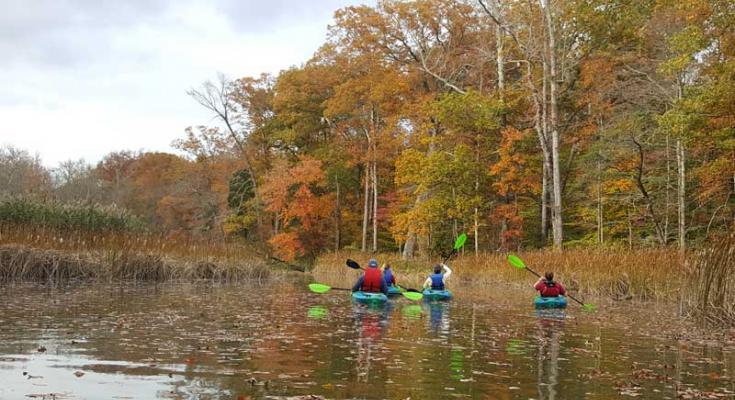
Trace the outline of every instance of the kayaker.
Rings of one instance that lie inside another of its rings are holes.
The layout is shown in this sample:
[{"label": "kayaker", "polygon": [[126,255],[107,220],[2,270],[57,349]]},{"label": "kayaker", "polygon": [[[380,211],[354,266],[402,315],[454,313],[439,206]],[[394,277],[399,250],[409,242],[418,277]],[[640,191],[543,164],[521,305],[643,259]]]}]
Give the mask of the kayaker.
[{"label": "kayaker", "polygon": [[358,279],[352,289],[353,293],[359,291],[376,293],[381,292],[388,295],[388,287],[381,271],[378,267],[379,266],[377,260],[371,259],[368,263],[368,267],[362,275]]},{"label": "kayaker", "polygon": [[[445,290],[446,282],[452,272],[448,266],[444,264],[438,264],[434,266],[434,273],[427,278],[423,285],[425,289],[430,287],[433,290]],[[441,271],[443,267],[444,272]]]},{"label": "kayaker", "polygon": [[396,286],[396,280],[392,270],[391,265],[386,263],[383,269],[384,279],[386,283],[389,287],[392,286]]},{"label": "kayaker", "polygon": [[557,297],[560,295],[565,295],[566,291],[562,284],[554,281],[554,272],[545,272],[545,276],[539,279],[534,286],[534,289],[538,291],[541,297]]}]

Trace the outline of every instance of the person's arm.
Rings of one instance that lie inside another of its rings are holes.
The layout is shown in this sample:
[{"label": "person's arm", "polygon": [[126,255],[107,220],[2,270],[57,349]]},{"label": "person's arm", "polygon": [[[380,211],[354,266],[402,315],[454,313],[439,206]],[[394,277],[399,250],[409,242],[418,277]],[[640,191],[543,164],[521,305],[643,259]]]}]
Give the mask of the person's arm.
[{"label": "person's arm", "polygon": [[385,280],[386,279],[381,279],[381,285],[380,289],[383,294],[388,295],[388,286]]},{"label": "person's arm", "polygon": [[446,283],[447,279],[451,276],[452,272],[452,271],[446,264],[442,264],[444,271],[443,278],[442,276],[443,283],[447,284]]},{"label": "person's arm", "polygon": [[396,279],[395,274],[392,274],[391,279],[391,284],[395,286],[396,284]]},{"label": "person's arm", "polygon": [[432,282],[431,277],[428,277],[424,283],[423,286],[423,288],[426,288],[431,287]]},{"label": "person's arm", "polygon": [[564,287],[561,283],[558,282],[556,283],[559,287],[559,291],[561,295],[566,295],[566,291]]},{"label": "person's arm", "polygon": [[540,291],[543,289],[544,285],[544,280],[543,278],[539,278],[539,279],[534,285],[534,289],[538,291]]},{"label": "person's arm", "polygon": [[352,288],[352,292],[355,292],[360,291],[361,288],[363,283],[364,277],[364,275],[361,275],[358,279],[354,286]]}]

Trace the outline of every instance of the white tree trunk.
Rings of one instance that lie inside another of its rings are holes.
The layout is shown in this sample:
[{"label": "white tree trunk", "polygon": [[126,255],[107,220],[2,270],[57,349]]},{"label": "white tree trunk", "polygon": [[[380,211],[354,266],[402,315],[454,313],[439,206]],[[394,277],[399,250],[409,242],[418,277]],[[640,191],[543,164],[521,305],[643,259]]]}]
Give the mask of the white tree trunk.
[{"label": "white tree trunk", "polygon": [[373,160],[372,169],[372,175],[373,197],[373,209],[372,213],[373,223],[373,239],[372,248],[373,252],[377,252],[378,248],[378,220],[377,216],[378,206],[378,187],[377,166],[377,162]]},{"label": "white tree trunk", "polygon": [[685,149],[681,139],[682,138],[678,138],[676,143],[678,174],[678,238],[679,250],[683,253],[686,249],[686,184],[685,161]]},{"label": "white tree trunk", "polygon": [[362,237],[361,250],[364,252],[367,248],[367,236],[369,219],[369,215],[370,207],[369,209],[370,199],[370,171],[369,164],[366,164],[365,175],[364,198],[364,208],[362,230]]},{"label": "white tree trunk", "polygon": [[544,9],[547,26],[548,51],[549,61],[549,85],[551,142],[552,164],[552,186],[553,190],[552,199],[552,226],[554,246],[555,250],[561,250],[563,241],[563,228],[561,186],[560,161],[560,142],[558,108],[558,87],[556,57],[556,48],[554,24],[551,11],[550,0],[547,0]]}]

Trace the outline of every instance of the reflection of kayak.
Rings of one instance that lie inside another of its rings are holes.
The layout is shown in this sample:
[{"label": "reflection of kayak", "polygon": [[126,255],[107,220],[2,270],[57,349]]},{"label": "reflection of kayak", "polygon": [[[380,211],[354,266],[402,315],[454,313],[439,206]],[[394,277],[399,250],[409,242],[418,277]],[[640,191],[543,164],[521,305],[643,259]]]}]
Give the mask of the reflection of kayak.
[{"label": "reflection of kayak", "polygon": [[396,296],[401,295],[401,291],[399,287],[393,286],[389,286],[388,289],[388,296]]},{"label": "reflection of kayak", "polygon": [[567,300],[565,296],[550,297],[546,297],[536,296],[534,300],[534,304],[536,309],[553,308],[566,308],[567,304]]},{"label": "reflection of kayak", "polygon": [[447,290],[439,290],[425,289],[423,292],[424,299],[428,301],[441,301],[450,300],[452,296],[451,292]]},{"label": "reflection of kayak", "polygon": [[378,305],[386,303],[388,299],[386,295],[382,293],[375,293],[358,291],[352,293],[353,300],[359,303],[363,304]]}]

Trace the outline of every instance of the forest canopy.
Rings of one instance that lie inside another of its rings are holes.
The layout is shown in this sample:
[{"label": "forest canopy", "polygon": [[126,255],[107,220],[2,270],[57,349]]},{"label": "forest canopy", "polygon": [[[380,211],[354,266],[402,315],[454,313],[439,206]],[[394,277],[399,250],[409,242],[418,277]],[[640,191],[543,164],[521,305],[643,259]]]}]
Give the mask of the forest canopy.
[{"label": "forest canopy", "polygon": [[522,248],[617,245],[630,247],[677,246],[682,250],[735,229],[735,3],[729,0],[579,0],[524,2],[489,0],[384,0],[375,5],[337,9],[325,42],[310,60],[277,74],[231,79],[223,76],[189,90],[189,95],[215,117],[211,126],[191,126],[174,145],[180,154],[121,151],[109,154],[95,166],[72,160],[50,170],[28,152],[10,147],[0,148],[0,195],[110,205],[123,208],[151,226],[171,234],[212,235],[269,244],[276,255],[289,259],[315,256],[326,250],[401,251],[405,257],[436,251],[460,232],[470,233],[469,251],[507,251]]}]

